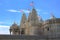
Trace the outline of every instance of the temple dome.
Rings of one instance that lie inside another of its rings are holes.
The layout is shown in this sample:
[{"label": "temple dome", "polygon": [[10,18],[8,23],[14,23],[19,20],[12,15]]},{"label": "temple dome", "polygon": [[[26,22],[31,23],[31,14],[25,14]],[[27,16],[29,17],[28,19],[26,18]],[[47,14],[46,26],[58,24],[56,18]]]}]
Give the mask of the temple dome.
[{"label": "temple dome", "polygon": [[19,29],[18,25],[14,22],[10,28],[11,29]]}]

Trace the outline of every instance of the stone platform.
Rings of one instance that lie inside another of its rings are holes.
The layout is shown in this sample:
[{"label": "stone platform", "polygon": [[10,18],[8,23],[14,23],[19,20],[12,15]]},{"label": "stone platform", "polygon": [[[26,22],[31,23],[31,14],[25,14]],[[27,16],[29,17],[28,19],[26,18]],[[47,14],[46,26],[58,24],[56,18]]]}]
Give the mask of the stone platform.
[{"label": "stone platform", "polygon": [[60,37],[54,37],[42,36],[36,36],[24,35],[0,35],[0,40],[60,40]]}]

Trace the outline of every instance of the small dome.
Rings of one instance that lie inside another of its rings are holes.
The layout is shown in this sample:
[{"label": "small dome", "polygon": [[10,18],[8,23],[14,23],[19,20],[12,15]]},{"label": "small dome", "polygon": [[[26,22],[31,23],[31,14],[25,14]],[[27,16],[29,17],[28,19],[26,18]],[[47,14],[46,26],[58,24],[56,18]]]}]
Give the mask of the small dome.
[{"label": "small dome", "polygon": [[10,29],[18,29],[19,27],[18,26],[14,21],[14,25],[13,23],[12,26],[11,25]]}]

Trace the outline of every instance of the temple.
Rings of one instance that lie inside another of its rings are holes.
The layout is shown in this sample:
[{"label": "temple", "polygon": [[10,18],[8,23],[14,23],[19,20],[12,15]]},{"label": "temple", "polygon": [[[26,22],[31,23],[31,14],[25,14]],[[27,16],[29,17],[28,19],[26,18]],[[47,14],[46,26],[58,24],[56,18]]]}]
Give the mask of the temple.
[{"label": "temple", "polygon": [[10,35],[38,35],[36,36],[41,35],[49,35],[56,36],[60,34],[60,30],[59,32],[60,26],[60,18],[57,18],[52,14],[50,18],[44,21],[41,17],[39,20],[36,9],[34,8],[33,7],[32,12],[31,10],[27,19],[26,16],[24,12],[23,13],[20,25],[17,25],[15,22],[11,25],[9,31],[10,29]]}]

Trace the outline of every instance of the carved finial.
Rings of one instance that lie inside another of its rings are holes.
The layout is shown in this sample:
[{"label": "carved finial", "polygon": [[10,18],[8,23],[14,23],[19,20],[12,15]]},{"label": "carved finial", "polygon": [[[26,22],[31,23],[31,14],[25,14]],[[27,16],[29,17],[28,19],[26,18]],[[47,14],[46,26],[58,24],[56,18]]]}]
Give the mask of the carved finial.
[{"label": "carved finial", "polygon": [[55,19],[55,15],[54,17],[53,13],[51,13],[51,19]]},{"label": "carved finial", "polygon": [[14,21],[14,24],[16,24],[16,21]]}]

